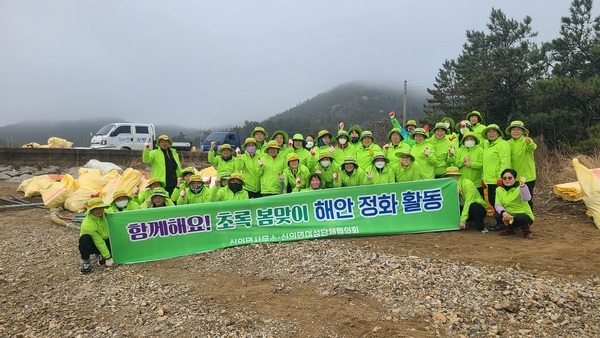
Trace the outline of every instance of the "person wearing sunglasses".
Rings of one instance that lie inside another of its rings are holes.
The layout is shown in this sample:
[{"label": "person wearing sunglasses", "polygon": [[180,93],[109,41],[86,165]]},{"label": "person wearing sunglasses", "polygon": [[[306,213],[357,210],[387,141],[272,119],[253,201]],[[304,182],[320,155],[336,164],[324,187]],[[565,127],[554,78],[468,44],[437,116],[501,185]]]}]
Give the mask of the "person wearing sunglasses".
[{"label": "person wearing sunglasses", "polygon": [[498,234],[505,236],[515,233],[515,228],[521,228],[524,238],[529,239],[533,239],[533,234],[530,228],[535,218],[531,208],[528,202],[531,198],[531,194],[528,187],[525,183],[525,177],[521,177],[521,179],[517,180],[517,172],[513,169],[508,168],[501,172],[502,185],[497,188],[494,208],[496,212],[494,216],[498,224],[502,223],[506,227]]}]

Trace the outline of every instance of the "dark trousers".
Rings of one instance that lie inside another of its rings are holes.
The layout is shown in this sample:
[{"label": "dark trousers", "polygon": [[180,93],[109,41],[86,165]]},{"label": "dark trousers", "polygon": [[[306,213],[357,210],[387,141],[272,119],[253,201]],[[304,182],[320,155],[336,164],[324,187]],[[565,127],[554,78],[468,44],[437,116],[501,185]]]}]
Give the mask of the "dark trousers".
[{"label": "dark trousers", "polygon": [[250,199],[257,198],[263,197],[262,196],[260,192],[253,192],[246,190],[248,193]]},{"label": "dark trousers", "polygon": [[[485,225],[484,224],[484,219],[486,216],[486,208],[481,205],[477,203],[471,203],[469,207],[468,214],[467,222],[473,222],[476,224],[476,228],[480,231],[484,229]],[[461,206],[461,214],[463,208]]]},{"label": "dark trousers", "polygon": [[495,207],[495,193],[497,186],[497,184],[487,184],[488,199],[489,203],[492,207]]},{"label": "dark trousers", "polygon": [[531,194],[531,198],[528,202],[528,203],[533,211],[533,190],[535,186],[535,180],[525,183],[528,187]]},{"label": "dark trousers", "polygon": [[[79,249],[82,260],[89,260],[91,254],[101,254],[93,241],[92,237],[88,234],[85,234],[79,237]],[[106,239],[105,242],[108,248],[109,252],[111,252],[111,248],[109,239]]]},{"label": "dark trousers", "polygon": [[[516,227],[529,227],[533,222],[529,216],[525,214],[516,214],[514,215],[513,216],[513,223],[509,226]],[[498,225],[499,224],[503,224],[502,216],[498,213],[495,213],[494,217]]]}]

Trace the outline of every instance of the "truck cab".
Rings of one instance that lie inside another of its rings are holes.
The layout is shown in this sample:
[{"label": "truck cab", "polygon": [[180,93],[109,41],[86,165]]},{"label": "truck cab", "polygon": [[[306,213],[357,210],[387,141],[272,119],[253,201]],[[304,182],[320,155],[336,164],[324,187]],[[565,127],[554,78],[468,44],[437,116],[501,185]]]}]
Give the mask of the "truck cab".
[{"label": "truck cab", "polygon": [[215,150],[220,146],[224,144],[228,144],[234,149],[241,147],[241,140],[240,136],[238,132],[213,132],[207,136],[202,145],[202,150],[206,152],[210,150],[210,145],[212,141],[216,142]]},{"label": "truck cab", "polygon": [[143,150],[147,141],[153,144],[156,137],[155,128],[153,124],[141,123],[126,123],[111,123],[104,126],[96,133],[92,135],[91,144],[90,148],[97,148],[133,150]]}]

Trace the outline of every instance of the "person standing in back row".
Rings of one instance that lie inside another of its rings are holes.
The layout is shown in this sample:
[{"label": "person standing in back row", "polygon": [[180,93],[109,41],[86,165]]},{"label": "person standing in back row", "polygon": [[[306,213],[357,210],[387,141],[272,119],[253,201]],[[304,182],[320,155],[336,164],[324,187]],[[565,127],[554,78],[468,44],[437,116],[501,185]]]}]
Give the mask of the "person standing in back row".
[{"label": "person standing in back row", "polygon": [[177,185],[179,177],[181,173],[181,167],[179,157],[176,150],[172,148],[172,140],[166,135],[160,135],[156,142],[156,149],[150,150],[151,146],[150,143],[146,143],[145,149],[143,150],[142,159],[144,163],[151,165],[151,176],[165,183],[165,189],[170,196]]}]

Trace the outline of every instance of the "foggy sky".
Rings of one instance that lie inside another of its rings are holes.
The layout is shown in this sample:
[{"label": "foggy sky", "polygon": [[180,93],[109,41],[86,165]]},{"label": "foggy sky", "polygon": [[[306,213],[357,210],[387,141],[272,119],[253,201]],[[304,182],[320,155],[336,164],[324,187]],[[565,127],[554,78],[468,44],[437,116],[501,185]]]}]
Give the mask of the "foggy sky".
[{"label": "foggy sky", "polygon": [[[462,50],[466,30],[485,30],[492,7],[501,9],[508,17],[521,21],[527,14],[533,18],[532,28],[539,33],[537,43],[559,37],[560,17],[569,15],[570,1],[527,0],[385,1],[191,1],[117,0],[91,1],[0,0],[0,126],[35,119],[77,119],[95,116],[116,117],[134,122],[150,122],[208,128],[243,124],[244,120],[261,120],[281,112],[341,83],[358,80],[392,83],[400,87],[405,79],[412,91],[422,91],[432,84],[444,60],[456,58]],[[596,3],[594,13],[599,15]]]}]

